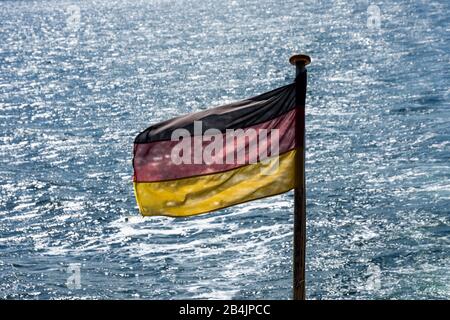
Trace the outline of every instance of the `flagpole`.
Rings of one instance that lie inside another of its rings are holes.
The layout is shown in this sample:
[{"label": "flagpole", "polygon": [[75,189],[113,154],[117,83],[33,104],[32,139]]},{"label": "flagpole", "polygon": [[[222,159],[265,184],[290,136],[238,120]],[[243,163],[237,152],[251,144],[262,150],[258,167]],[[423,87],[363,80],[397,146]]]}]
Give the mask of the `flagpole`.
[{"label": "flagpole", "polygon": [[307,82],[307,71],[305,67],[312,61],[308,55],[294,55],[289,60],[291,64],[296,66],[295,92],[296,96],[295,100],[297,109],[296,118],[296,133],[297,145],[296,170],[297,186],[294,193],[294,225],[293,248],[293,300],[306,300],[305,285],[305,267],[306,245],[306,194],[305,171],[305,106]]}]

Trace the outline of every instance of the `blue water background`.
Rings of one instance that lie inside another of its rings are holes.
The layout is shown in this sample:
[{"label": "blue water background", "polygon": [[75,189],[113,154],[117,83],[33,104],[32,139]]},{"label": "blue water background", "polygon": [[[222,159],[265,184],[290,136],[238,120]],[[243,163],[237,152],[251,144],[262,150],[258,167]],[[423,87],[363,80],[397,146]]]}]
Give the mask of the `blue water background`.
[{"label": "blue water background", "polygon": [[[299,51],[311,55],[307,101],[307,294],[310,299],[362,299],[450,299],[450,3],[446,1],[296,1],[254,0],[219,1],[207,0],[115,1],[106,0],[73,2],[45,1],[0,1],[0,298],[53,299],[92,298],[160,299],[201,298],[263,299],[287,299],[291,297],[293,200],[292,192],[190,219],[140,218],[132,191],[132,145],[135,135],[152,123],[258,94],[293,81],[294,71],[287,61],[290,55]],[[67,288],[67,266],[80,263],[81,289]],[[371,20],[369,6],[376,5],[380,12],[380,19]],[[81,9],[79,23],[68,8],[75,4]]]}]

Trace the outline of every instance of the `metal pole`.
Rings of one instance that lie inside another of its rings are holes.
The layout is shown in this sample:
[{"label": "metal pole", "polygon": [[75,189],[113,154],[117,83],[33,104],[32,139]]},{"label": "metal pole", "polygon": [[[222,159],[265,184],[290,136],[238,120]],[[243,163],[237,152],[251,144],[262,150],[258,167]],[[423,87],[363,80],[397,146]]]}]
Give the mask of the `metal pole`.
[{"label": "metal pole", "polygon": [[290,58],[290,63],[296,66],[296,77],[295,81],[296,99],[296,143],[297,147],[296,164],[296,186],[294,194],[294,225],[293,248],[293,300],[306,300],[305,285],[305,267],[306,245],[306,194],[305,171],[305,106],[307,82],[307,72],[305,66],[311,62],[310,57],[305,55],[295,55]]}]

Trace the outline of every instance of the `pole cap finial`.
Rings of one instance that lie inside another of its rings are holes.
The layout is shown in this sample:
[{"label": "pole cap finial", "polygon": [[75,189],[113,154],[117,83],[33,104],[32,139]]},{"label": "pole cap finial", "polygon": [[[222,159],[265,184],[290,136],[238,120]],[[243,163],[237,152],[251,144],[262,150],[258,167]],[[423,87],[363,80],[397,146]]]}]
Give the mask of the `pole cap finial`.
[{"label": "pole cap finial", "polygon": [[289,62],[293,65],[297,65],[297,63],[302,62],[305,66],[311,63],[311,59],[308,55],[298,54],[290,57]]}]

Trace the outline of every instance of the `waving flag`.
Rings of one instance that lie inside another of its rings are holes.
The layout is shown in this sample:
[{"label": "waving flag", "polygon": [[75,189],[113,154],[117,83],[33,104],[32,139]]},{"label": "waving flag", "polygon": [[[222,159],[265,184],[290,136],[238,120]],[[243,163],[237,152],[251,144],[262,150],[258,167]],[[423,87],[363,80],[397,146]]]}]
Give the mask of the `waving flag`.
[{"label": "waving flag", "polygon": [[245,202],[286,192],[296,187],[296,154],[296,122],[298,110],[295,106],[295,85],[291,84],[252,98],[200,112],[186,115],[151,126],[136,137],[134,147],[134,186],[136,199],[141,213],[146,216],[159,215],[178,217],[200,214]]}]

